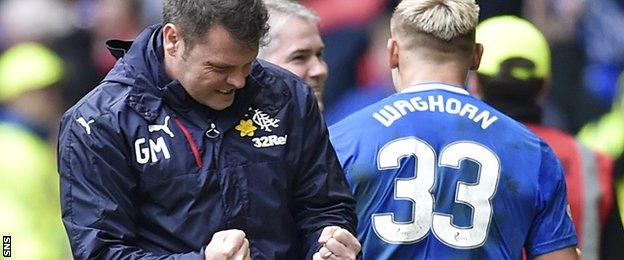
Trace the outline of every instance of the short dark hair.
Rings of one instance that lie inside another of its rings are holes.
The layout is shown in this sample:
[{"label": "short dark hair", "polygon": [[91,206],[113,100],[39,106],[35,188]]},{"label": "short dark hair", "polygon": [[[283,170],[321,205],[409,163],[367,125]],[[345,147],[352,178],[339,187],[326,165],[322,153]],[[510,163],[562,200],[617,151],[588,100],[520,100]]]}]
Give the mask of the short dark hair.
[{"label": "short dark hair", "polygon": [[262,0],[163,0],[163,23],[170,23],[175,24],[179,28],[182,38],[188,46],[187,50],[192,49],[202,36],[203,38],[212,25],[218,24],[224,26],[236,40],[251,47],[255,47],[265,44],[265,37],[268,31],[269,27],[267,22],[268,18],[268,13],[264,5]]}]

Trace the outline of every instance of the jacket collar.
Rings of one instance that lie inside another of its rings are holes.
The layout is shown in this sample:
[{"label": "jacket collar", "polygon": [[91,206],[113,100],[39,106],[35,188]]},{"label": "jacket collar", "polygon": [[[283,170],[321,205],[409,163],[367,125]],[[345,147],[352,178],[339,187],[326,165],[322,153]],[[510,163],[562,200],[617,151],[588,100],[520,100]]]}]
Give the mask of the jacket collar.
[{"label": "jacket collar", "polygon": [[[113,55],[119,59],[116,65],[106,77],[104,81],[121,83],[132,87],[125,103],[152,124],[159,116],[161,106],[164,102],[178,113],[203,129],[208,129],[211,123],[219,119],[222,130],[226,130],[236,125],[241,117],[253,103],[268,100],[264,98],[257,100],[255,98],[264,86],[260,83],[265,75],[263,67],[257,60],[252,63],[252,72],[248,77],[244,88],[236,91],[236,95],[233,105],[222,111],[215,111],[195,101],[177,80],[172,80],[164,70],[164,55],[162,25],[155,25],[147,28],[132,42],[127,42],[115,40],[107,42],[107,46]],[[279,101],[266,104],[258,104],[256,108],[261,108],[271,115],[275,115],[282,105]]]},{"label": "jacket collar", "polygon": [[162,37],[162,27],[159,25],[154,25],[147,28],[141,33],[137,37],[133,42],[126,41],[112,40],[107,42],[107,47],[118,60],[112,70],[108,73],[103,82],[109,82],[132,86],[128,95],[125,101],[128,106],[142,116],[146,120],[151,123],[159,116],[159,111],[162,104],[162,89],[172,80],[167,77],[163,66],[161,66],[163,58]]}]

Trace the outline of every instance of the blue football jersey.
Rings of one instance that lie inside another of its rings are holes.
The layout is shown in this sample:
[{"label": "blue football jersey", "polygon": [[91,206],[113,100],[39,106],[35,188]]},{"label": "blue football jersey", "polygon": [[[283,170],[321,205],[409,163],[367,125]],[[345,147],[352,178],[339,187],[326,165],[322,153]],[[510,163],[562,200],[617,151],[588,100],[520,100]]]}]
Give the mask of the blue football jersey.
[{"label": "blue football jersey", "polygon": [[552,150],[544,142],[522,125],[468,94],[464,89],[446,84],[433,83],[415,85],[368,107],[330,127],[330,136],[357,202],[356,209],[359,221],[357,231],[364,259],[521,259],[523,247],[529,257],[576,245],[577,239],[568,208],[564,176],[561,167]]}]

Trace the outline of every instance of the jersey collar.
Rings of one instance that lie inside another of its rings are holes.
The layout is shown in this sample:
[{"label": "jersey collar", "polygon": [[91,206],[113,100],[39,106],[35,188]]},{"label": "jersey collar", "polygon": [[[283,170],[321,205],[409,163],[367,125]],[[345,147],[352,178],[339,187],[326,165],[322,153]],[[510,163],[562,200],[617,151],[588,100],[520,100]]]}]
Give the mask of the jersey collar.
[{"label": "jersey collar", "polygon": [[443,90],[456,93],[466,95],[470,95],[468,91],[466,91],[463,87],[455,85],[453,85],[445,83],[437,83],[433,82],[431,83],[422,83],[414,84],[401,91],[400,93],[409,93],[422,92],[432,90]]}]

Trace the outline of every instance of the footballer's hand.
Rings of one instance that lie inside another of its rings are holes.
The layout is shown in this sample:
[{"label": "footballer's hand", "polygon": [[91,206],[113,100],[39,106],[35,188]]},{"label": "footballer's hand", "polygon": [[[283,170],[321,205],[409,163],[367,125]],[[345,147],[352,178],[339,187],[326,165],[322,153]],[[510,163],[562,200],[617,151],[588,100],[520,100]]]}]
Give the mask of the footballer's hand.
[{"label": "footballer's hand", "polygon": [[214,234],[210,242],[206,247],[205,252],[205,260],[245,260],[250,259],[249,241],[245,237],[245,233],[240,230],[232,229],[218,232]]},{"label": "footballer's hand", "polygon": [[318,252],[314,254],[313,258],[314,260],[327,259],[342,259],[355,260],[361,248],[361,246],[357,239],[347,230],[336,226],[329,226],[324,228],[318,240],[323,245]]}]

